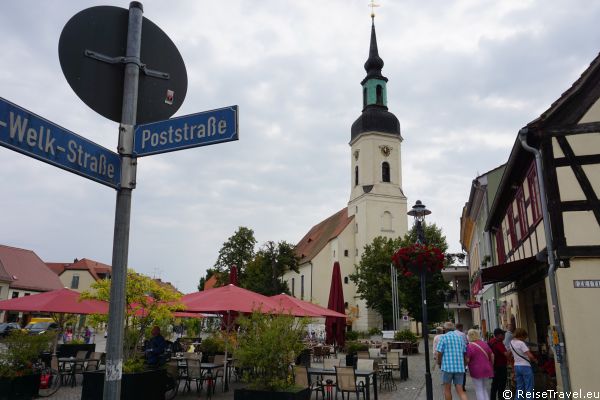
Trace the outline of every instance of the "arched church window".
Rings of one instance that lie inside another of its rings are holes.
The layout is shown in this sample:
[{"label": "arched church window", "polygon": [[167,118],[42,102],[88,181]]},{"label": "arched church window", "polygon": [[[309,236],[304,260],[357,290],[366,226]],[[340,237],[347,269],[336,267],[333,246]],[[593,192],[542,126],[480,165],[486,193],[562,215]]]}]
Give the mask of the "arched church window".
[{"label": "arched church window", "polygon": [[366,107],[367,103],[367,89],[365,86],[363,89],[363,108]]},{"label": "arched church window", "polygon": [[392,215],[389,211],[385,211],[382,216],[382,226],[381,230],[384,231],[392,231]]},{"label": "arched church window", "polygon": [[382,165],[382,181],[385,182],[390,182],[390,166],[388,162],[383,162]]},{"label": "arched church window", "polygon": [[359,183],[359,170],[358,166],[355,166],[355,185],[356,187]]},{"label": "arched church window", "polygon": [[383,89],[381,85],[377,85],[376,88],[376,104],[381,105],[383,105]]}]

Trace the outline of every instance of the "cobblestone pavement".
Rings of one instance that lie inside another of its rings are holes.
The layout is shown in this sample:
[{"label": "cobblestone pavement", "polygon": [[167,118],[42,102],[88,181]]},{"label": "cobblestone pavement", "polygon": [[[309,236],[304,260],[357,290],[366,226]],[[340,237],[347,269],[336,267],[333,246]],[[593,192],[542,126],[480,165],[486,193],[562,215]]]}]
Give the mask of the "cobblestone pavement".
[{"label": "cobblestone pavement", "polygon": [[[378,396],[379,400],[390,400],[394,399],[411,400],[427,400],[425,385],[425,363],[422,344],[421,343],[420,353],[415,355],[408,356],[408,360],[409,378],[405,381],[400,381],[398,372],[394,372],[394,379],[397,385],[397,389],[392,391],[382,388],[378,391]],[[69,387],[63,387],[53,396],[49,399],[58,400],[79,400],[81,397],[81,378],[79,378],[77,386],[73,388]],[[220,381],[216,393],[211,397],[216,400],[233,400],[233,389],[238,388],[244,385],[235,381],[231,383],[230,391],[224,393],[221,390]],[[433,391],[433,400],[439,400],[443,399],[443,391],[440,384],[439,371],[436,369],[432,371]],[[177,395],[177,399],[206,399],[206,392],[202,391],[199,396],[193,389],[191,392]],[[469,400],[475,400],[475,394],[469,378],[467,378],[467,393]],[[458,398],[453,389],[453,398]]]}]

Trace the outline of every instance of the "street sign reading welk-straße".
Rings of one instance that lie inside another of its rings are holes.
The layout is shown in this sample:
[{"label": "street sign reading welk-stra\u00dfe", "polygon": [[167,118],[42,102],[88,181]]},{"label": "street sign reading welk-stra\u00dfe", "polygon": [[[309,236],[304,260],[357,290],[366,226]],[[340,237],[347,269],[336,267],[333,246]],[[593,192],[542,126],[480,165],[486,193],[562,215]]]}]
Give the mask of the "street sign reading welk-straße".
[{"label": "street sign reading welk-stra\u00dfe", "polygon": [[143,156],[162,153],[231,141],[238,140],[238,105],[198,113],[146,124],[136,125],[134,133],[134,155]]},{"label": "street sign reading welk-stra\u00dfe", "polygon": [[119,187],[121,175],[121,168],[119,156],[115,153],[43,118],[0,97],[0,145],[66,170],[114,188]]}]

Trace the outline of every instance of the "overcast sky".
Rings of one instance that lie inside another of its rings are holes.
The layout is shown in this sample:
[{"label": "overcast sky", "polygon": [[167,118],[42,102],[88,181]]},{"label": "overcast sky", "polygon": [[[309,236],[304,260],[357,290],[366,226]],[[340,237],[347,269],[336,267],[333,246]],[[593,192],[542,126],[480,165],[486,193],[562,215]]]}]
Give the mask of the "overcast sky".
[{"label": "overcast sky", "polygon": [[[176,116],[239,104],[240,141],[140,158],[136,188],[133,193],[129,263],[134,269],[170,281],[185,293],[195,290],[199,278],[215,263],[220,246],[240,225],[253,229],[259,244],[269,240],[297,243],[311,227],[347,205],[350,191],[350,125],[360,115],[362,104],[360,81],[364,78],[371,24],[368,0],[288,1],[191,0],[187,1],[144,1],[144,14],[172,38],[186,63],[189,85],[186,99]],[[600,51],[600,2],[596,0],[380,0],[375,21],[384,76],[388,77],[388,107],[401,120],[404,191],[411,207],[418,198],[433,212],[427,219],[442,227],[452,250],[459,251],[460,214],[469,194],[472,179],[506,161],[519,129],[549,107],[578,77]],[[115,190],[0,147],[0,244],[31,249],[47,262],[67,262],[84,257],[111,264]],[[62,28],[75,13],[104,1],[3,1],[0,23],[2,62],[0,69],[0,96],[110,149],[117,149],[117,125],[90,110],[72,91],[61,71],[57,49]],[[128,2],[115,1],[111,5],[128,8]]]}]

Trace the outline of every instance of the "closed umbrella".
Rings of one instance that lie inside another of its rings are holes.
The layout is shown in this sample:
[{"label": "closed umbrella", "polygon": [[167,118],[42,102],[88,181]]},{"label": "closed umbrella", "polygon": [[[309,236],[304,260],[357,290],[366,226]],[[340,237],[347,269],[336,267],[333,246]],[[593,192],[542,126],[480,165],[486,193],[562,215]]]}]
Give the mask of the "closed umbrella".
[{"label": "closed umbrella", "polygon": [[[345,308],[344,301],[341,274],[339,262],[336,261],[333,266],[332,279],[330,289],[328,305],[328,309],[341,313],[345,313]],[[338,346],[339,347],[343,347],[345,343],[345,331],[346,323],[345,318],[339,317],[327,317],[325,322],[326,330],[326,343]]]},{"label": "closed umbrella", "polygon": [[239,286],[238,279],[238,272],[237,267],[236,265],[232,265],[229,276],[229,283],[236,286]]}]

